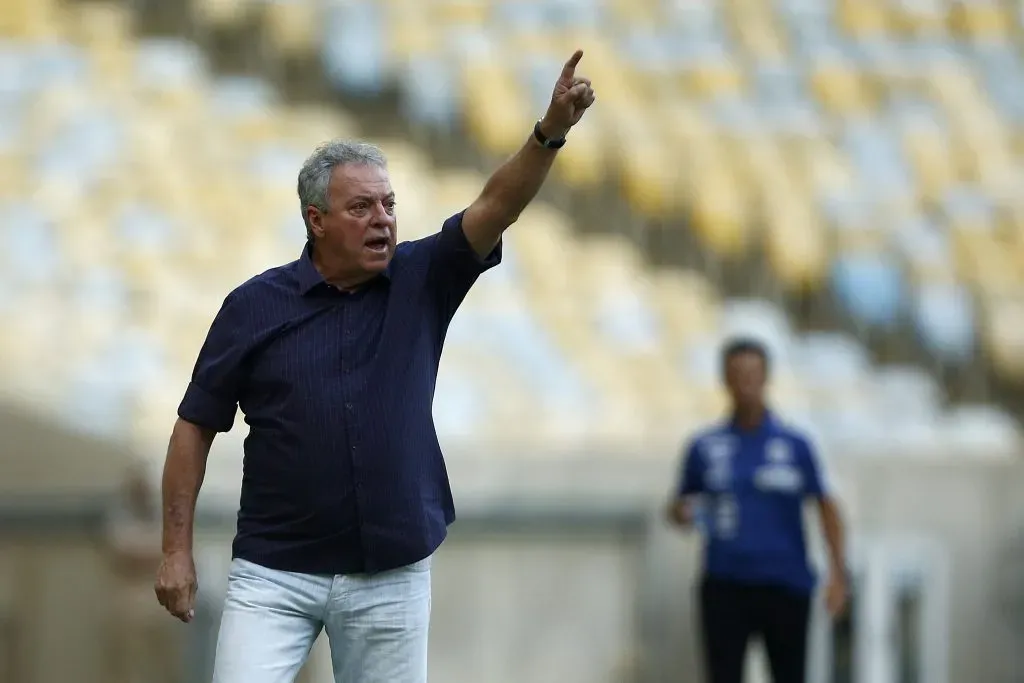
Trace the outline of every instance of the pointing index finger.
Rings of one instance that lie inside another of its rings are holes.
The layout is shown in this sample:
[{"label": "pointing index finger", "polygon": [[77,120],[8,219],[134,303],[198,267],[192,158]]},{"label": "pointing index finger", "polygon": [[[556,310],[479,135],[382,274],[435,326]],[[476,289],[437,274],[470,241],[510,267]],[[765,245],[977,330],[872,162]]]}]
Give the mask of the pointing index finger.
[{"label": "pointing index finger", "polygon": [[561,76],[565,79],[572,79],[574,75],[576,66],[582,58],[583,54],[583,50],[577,49],[565,64],[563,68]]}]

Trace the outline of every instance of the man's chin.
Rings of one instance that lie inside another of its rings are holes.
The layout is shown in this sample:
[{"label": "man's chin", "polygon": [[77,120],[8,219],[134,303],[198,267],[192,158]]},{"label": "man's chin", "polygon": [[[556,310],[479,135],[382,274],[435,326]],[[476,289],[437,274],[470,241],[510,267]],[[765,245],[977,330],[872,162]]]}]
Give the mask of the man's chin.
[{"label": "man's chin", "polygon": [[379,254],[375,253],[367,254],[363,260],[363,265],[366,271],[371,272],[383,272],[389,265],[391,258],[391,250]]}]

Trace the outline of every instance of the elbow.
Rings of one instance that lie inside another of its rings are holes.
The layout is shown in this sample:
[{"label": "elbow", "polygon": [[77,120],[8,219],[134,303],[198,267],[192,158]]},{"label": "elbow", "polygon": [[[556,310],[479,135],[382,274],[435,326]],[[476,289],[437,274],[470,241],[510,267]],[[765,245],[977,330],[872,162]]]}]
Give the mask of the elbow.
[{"label": "elbow", "polygon": [[202,426],[179,417],[176,421],[172,430],[172,441],[177,437],[185,439],[189,441],[204,443],[208,446],[212,443],[216,435],[216,430]]}]

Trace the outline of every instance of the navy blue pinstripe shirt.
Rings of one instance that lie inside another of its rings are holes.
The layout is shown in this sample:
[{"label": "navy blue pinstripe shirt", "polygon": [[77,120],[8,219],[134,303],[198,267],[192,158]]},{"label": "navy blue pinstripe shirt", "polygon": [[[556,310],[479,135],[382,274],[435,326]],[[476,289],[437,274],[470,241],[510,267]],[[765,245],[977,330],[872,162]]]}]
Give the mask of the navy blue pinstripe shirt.
[{"label": "navy blue pinstripe shirt", "polygon": [[386,271],[353,293],[343,293],[325,282],[313,265],[308,244],[298,260],[262,273],[230,292],[213,322],[177,414],[184,420],[219,432],[230,431],[239,406],[250,429],[244,447],[243,483],[233,555],[273,569],[310,573],[339,574],[383,571],[424,559],[439,546],[455,516],[450,486],[432,418],[432,400],[444,338],[450,320],[480,273],[501,261],[501,245],[481,261],[463,234],[461,213],[447,219],[438,234],[399,245]]}]

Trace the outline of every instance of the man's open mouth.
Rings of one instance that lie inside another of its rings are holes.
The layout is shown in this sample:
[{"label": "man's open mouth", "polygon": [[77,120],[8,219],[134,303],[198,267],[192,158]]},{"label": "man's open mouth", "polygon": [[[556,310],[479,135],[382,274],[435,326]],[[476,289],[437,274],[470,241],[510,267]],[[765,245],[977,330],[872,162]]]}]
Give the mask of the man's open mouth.
[{"label": "man's open mouth", "polygon": [[389,238],[381,236],[383,237],[372,238],[366,241],[365,246],[370,250],[376,253],[386,253],[389,246]]}]

